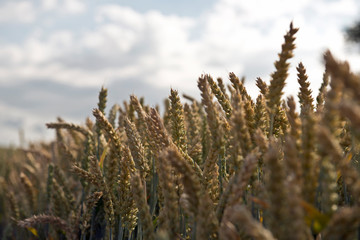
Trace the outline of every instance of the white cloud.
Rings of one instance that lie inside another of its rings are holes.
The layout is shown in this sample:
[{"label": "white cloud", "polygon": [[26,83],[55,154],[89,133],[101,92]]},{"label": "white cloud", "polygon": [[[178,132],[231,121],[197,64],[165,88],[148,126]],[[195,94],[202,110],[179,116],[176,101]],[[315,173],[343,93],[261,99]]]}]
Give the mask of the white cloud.
[{"label": "white cloud", "polygon": [[63,5],[66,12],[71,14],[75,14],[82,13],[86,10],[86,6],[84,2],[81,0],[64,0],[64,5]]},{"label": "white cloud", "polygon": [[14,2],[10,1],[0,5],[0,23],[31,23],[35,21],[36,17],[36,12],[35,8],[31,2],[29,1],[24,1]]},{"label": "white cloud", "polygon": [[188,65],[190,59],[196,59],[196,45],[189,40],[190,35],[189,31],[193,26],[193,21],[187,18],[182,18],[174,16],[166,16],[154,11],[142,15],[130,9],[112,6],[100,9],[97,18],[101,21],[95,30],[86,32],[80,35],[67,31],[59,31],[47,36],[43,34],[35,34],[26,41],[24,45],[12,46],[14,50],[10,52],[0,52],[0,59],[5,59],[10,56],[15,59],[19,59],[17,63],[12,66],[0,69],[0,81],[7,81],[7,79],[16,79],[25,81],[29,79],[49,79],[68,83],[68,84],[96,86],[105,80],[123,79],[127,78],[142,79],[163,87],[169,83],[180,87],[184,80],[193,81],[198,74],[196,64]]},{"label": "white cloud", "polygon": [[42,8],[45,10],[52,10],[56,8],[58,3],[58,0],[42,0]]},{"label": "white cloud", "polygon": [[23,66],[25,65],[30,66],[34,66],[47,63],[55,60],[61,56],[65,54],[72,54],[76,48],[75,47],[72,33],[68,31],[58,31],[48,36],[45,41],[41,40],[41,35],[32,37],[25,42],[22,48],[22,52],[24,56],[23,59],[24,59]]},{"label": "white cloud", "polygon": [[85,46],[87,46],[93,49],[98,50],[102,49],[103,53],[101,54],[107,54],[112,55],[115,51],[123,52],[127,52],[131,50],[136,43],[139,36],[139,34],[136,30],[129,28],[124,28],[112,23],[108,24],[105,24],[98,28],[96,32],[92,32],[87,35],[84,39]]},{"label": "white cloud", "polygon": [[23,61],[23,58],[24,56],[21,48],[15,45],[10,44],[5,47],[7,48],[0,48],[0,63],[3,67],[4,70],[6,70],[5,66],[15,66],[19,64]]},{"label": "white cloud", "polygon": [[103,6],[99,9],[95,18],[99,23],[104,22],[108,20],[118,23],[124,26],[130,27],[136,29],[142,28],[144,26],[143,15],[130,8],[117,5],[106,5],[104,6]]},{"label": "white cloud", "polygon": [[358,15],[359,3],[353,0],[340,0],[330,1],[322,0],[324,1],[319,1],[319,3],[317,4],[313,4],[312,6],[319,15],[320,13],[321,17],[329,16],[330,18],[340,16],[342,17]]},{"label": "white cloud", "polygon": [[[220,0],[214,7],[197,18],[182,17],[167,15],[154,11],[140,13],[130,8],[117,5],[105,5],[99,8],[94,16],[97,22],[95,29],[77,33],[66,30],[55,32],[50,35],[33,35],[21,46],[8,45],[0,54],[0,59],[10,59],[11,66],[0,68],[0,81],[7,79],[50,79],[70,84],[96,86],[104,81],[119,80],[127,78],[141,79],[160,87],[172,86],[187,91],[195,88],[197,76],[205,72],[226,78],[229,71],[245,75],[252,81],[258,76],[268,79],[269,74],[274,70],[273,63],[276,59],[289,24],[293,19],[295,26],[300,27],[296,42],[295,58],[292,62],[292,78],[296,79],[295,68],[300,59],[307,67],[310,76],[318,86],[322,77],[321,53],[328,47],[337,55],[343,57],[347,56],[341,30],[343,22],[356,16],[354,0],[342,0],[331,2],[324,0],[315,2],[307,0],[293,2],[281,0],[270,1],[264,0],[246,1]],[[43,3],[50,8],[57,6],[72,6],[80,11],[82,2],[78,1],[48,1]],[[292,80],[288,87],[290,91],[297,89],[296,80]],[[327,13],[329,7],[331,14]],[[347,13],[346,8],[351,8]]]},{"label": "white cloud", "polygon": [[86,6],[83,0],[42,0],[42,9],[45,11],[57,11],[61,13],[70,14],[75,14],[73,15],[84,13],[86,9]]},{"label": "white cloud", "polygon": [[[185,79],[190,79],[188,73],[194,74],[190,69],[195,65],[193,60],[196,58],[196,44],[190,40],[190,31],[194,28],[195,20],[188,18],[182,18],[174,16],[167,16],[155,11],[151,11],[144,14],[141,14],[129,8],[111,5],[107,5],[100,9],[96,18],[98,22],[103,24],[98,29],[87,36],[85,40],[85,45],[97,48],[102,46],[102,51],[107,52],[112,51],[108,55],[118,54],[131,59],[135,56],[136,60],[129,60],[133,63],[137,65],[137,78],[145,79],[157,86],[162,86],[173,84],[180,86]],[[191,58],[192,65],[188,64]],[[153,74],[148,75],[149,71]],[[186,69],[185,65],[189,65]],[[182,74],[177,73],[182,72]]]}]

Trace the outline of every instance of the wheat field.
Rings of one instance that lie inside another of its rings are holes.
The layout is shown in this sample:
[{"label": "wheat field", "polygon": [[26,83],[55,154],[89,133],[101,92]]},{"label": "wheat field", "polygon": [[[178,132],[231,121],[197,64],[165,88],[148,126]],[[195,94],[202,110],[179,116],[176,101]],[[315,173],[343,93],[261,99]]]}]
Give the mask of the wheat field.
[{"label": "wheat field", "polygon": [[[186,95],[180,96],[177,90],[171,89],[165,104],[165,111],[160,116],[159,107],[153,108],[146,104],[144,99],[133,96],[121,105],[107,106],[107,88],[101,88],[98,105],[92,112],[94,118],[88,118],[84,125],[73,124],[60,119],[46,126],[56,132],[56,139],[49,143],[36,143],[25,149],[1,149],[0,190],[0,229],[3,239],[115,239],[119,240],[226,239],[282,240],[287,239],[360,239],[360,167],[359,163],[360,119],[360,76],[352,73],[348,63],[338,60],[328,51],[323,54],[325,70],[318,96],[313,96],[304,63],[296,65],[297,79],[288,79],[289,61],[293,56],[297,30],[291,23],[268,83],[259,78],[255,82],[261,93],[254,100],[248,93],[244,85],[244,79],[229,72],[230,85],[225,85],[221,77],[215,80],[209,75],[201,75],[197,81],[202,101]],[[284,99],[283,92],[286,81],[299,81],[298,96]]]}]

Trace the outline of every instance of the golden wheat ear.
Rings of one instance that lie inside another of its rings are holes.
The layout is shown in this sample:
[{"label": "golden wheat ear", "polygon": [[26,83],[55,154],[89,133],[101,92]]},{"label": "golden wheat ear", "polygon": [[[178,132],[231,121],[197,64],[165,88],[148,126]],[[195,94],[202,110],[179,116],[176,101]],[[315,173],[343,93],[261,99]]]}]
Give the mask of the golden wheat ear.
[{"label": "golden wheat ear", "polygon": [[[180,219],[179,212],[179,196],[178,195],[182,187],[178,182],[179,176],[173,172],[173,168],[169,159],[169,149],[165,149],[160,153],[158,164],[159,184],[161,188],[162,194],[164,198],[164,205],[161,210],[164,215],[164,223],[162,227],[167,234],[170,239],[176,239],[176,237],[180,232],[179,224]],[[185,211],[187,211],[187,206],[182,206],[186,208]]]},{"label": "golden wheat ear", "polygon": [[148,160],[146,158],[146,154],[145,149],[142,143],[140,135],[135,125],[129,119],[125,117],[124,122],[125,130],[128,140],[128,145],[135,163],[136,168],[139,170],[141,178],[145,181],[146,177],[150,174],[150,169]]},{"label": "golden wheat ear", "polygon": [[332,240],[339,239],[355,239],[357,234],[359,223],[360,225],[360,211],[359,207],[344,207],[334,214],[323,233],[323,238]]},{"label": "golden wheat ear", "polygon": [[224,215],[220,230],[220,239],[225,240],[230,239],[234,240],[239,239],[245,235],[246,237],[250,237],[257,240],[275,240],[275,239],[271,232],[265,228],[264,228],[262,224],[257,221],[252,217],[250,212],[247,210],[245,206],[238,204],[229,207],[224,214]]},{"label": "golden wheat ear", "polygon": [[60,230],[63,231],[68,239],[72,239],[73,236],[70,235],[71,231],[71,230],[70,226],[66,223],[66,221],[58,217],[53,216],[49,215],[39,214],[41,215],[35,215],[31,217],[21,221],[18,221],[17,225],[23,228],[31,228],[37,225],[38,224],[44,224],[48,223]]},{"label": "golden wheat ear", "polygon": [[180,101],[180,98],[177,91],[172,89],[171,88],[171,93],[169,97],[169,98],[171,105],[170,110],[170,114],[171,130],[172,140],[177,147],[181,149],[184,153],[187,153],[187,144],[186,146],[187,139],[185,127],[184,116],[184,111],[183,106]]},{"label": "golden wheat ear", "polygon": [[139,209],[139,216],[138,221],[141,225],[138,224],[138,227],[141,226],[143,233],[144,240],[145,239],[153,240],[155,239],[154,228],[152,220],[152,216],[151,216],[149,207],[146,200],[146,195],[144,190],[144,186],[142,183],[139,173],[135,172],[131,177],[131,186],[133,197],[138,209]]},{"label": "golden wheat ear", "polygon": [[[207,79],[208,82],[211,89],[213,93],[217,99],[222,108],[225,113],[227,118],[230,118],[232,110],[231,105],[229,101],[229,97],[227,96],[223,85],[222,84],[222,88],[217,84],[215,82],[210,75]],[[218,78],[218,80],[221,85],[222,81],[221,79],[219,80]]]},{"label": "golden wheat ear", "polygon": [[282,46],[281,51],[279,55],[279,59],[274,63],[275,67],[275,72],[271,74],[271,79],[269,87],[266,95],[267,105],[270,112],[270,135],[279,135],[281,132],[281,122],[283,121],[281,111],[281,100],[283,93],[283,89],[285,85],[285,82],[288,76],[288,69],[290,64],[286,61],[293,57],[293,51],[295,48],[294,40],[295,42],[295,35],[298,29],[293,27],[293,25],[291,22],[289,30],[284,37],[285,42]]},{"label": "golden wheat ear", "polygon": [[193,102],[191,106],[185,103],[184,108],[185,122],[187,137],[187,147],[189,155],[199,166],[201,166],[203,161],[202,158],[203,145],[202,142],[203,139],[201,135],[201,131],[202,125],[201,127],[202,118],[199,112],[200,112],[200,109],[197,102]]},{"label": "golden wheat ear", "polygon": [[80,222],[81,220],[81,229],[83,233],[82,234],[84,235],[86,231],[90,226],[91,216],[94,208],[102,196],[104,194],[101,192],[95,192],[88,196],[85,203],[86,208],[84,213],[81,217]]}]

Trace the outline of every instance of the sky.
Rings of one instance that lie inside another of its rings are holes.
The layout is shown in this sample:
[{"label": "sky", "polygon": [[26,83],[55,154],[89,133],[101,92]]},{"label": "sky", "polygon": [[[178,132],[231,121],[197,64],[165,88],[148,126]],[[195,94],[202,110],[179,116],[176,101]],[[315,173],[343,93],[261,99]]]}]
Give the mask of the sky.
[{"label": "sky", "polygon": [[246,78],[246,86],[254,99],[258,93],[254,80],[259,77],[268,82],[283,41],[283,36],[289,28],[290,21],[301,30],[297,33],[295,56],[291,61],[290,73],[285,90],[286,95],[297,95],[296,65],[301,61],[306,69],[315,96],[321,83],[323,71],[322,54],[329,48],[337,58],[347,60],[355,72],[360,71],[360,48],[345,41],[344,28],[353,24],[360,15],[360,1],[354,0],[186,0],[178,1],[156,0],[0,0],[0,145],[19,145],[19,130],[24,132],[26,142],[54,139],[54,131],[46,129],[45,123],[54,121],[60,116],[66,121],[82,124],[96,106],[98,93],[102,86],[108,88],[109,109],[114,102],[120,104],[132,94],[145,97],[145,102],[153,106],[157,103],[161,104],[169,94],[171,88],[198,98],[197,79],[202,74],[211,74],[214,78],[221,77],[227,81],[229,71]]}]

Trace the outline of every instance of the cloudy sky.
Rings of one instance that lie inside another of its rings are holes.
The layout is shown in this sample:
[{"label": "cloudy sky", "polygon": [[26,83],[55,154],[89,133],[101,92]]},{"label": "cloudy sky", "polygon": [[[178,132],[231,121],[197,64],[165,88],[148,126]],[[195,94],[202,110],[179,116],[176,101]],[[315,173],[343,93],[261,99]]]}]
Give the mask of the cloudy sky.
[{"label": "cloudy sky", "polygon": [[328,48],[339,58],[348,60],[355,71],[360,71],[360,50],[344,41],[343,28],[352,24],[360,14],[360,1],[354,0],[186,0],[179,1],[155,0],[37,0],[28,1],[0,0],[0,145],[19,144],[18,129],[24,129],[26,140],[51,139],[54,135],[53,131],[45,129],[45,123],[55,120],[58,115],[68,121],[83,123],[97,102],[97,94],[102,85],[109,88],[109,104],[120,103],[133,93],[144,98],[150,104],[160,103],[168,95],[170,87],[197,97],[196,80],[201,74],[206,73],[226,79],[229,70],[247,78],[246,84],[254,98],[258,93],[254,83],[256,76],[268,81],[286,32],[291,21],[300,29],[297,35],[295,57],[291,62],[292,68],[285,94],[297,94],[295,67],[301,60],[307,69],[312,88],[316,94],[322,78],[322,53]]}]

